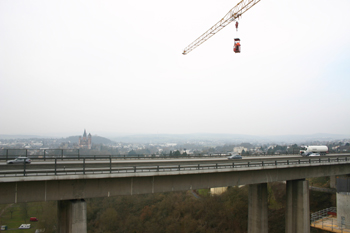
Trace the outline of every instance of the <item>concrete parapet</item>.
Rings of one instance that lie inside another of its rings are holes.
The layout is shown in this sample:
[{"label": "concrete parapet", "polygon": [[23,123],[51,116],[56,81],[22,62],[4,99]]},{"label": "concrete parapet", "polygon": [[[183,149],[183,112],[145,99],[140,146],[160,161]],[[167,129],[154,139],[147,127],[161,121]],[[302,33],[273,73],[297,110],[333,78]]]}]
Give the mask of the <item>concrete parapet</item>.
[{"label": "concrete parapet", "polygon": [[167,173],[152,172],[146,173],[107,174],[85,175],[50,176],[32,177],[13,177],[0,179],[0,204],[43,201],[58,200],[84,199],[89,198],[152,193],[162,192],[181,191],[196,189],[233,186],[264,183],[279,181],[304,179],[310,177],[316,177],[346,174],[350,174],[350,167],[347,163],[329,166],[289,167],[264,167],[234,168],[218,170],[190,170]]}]

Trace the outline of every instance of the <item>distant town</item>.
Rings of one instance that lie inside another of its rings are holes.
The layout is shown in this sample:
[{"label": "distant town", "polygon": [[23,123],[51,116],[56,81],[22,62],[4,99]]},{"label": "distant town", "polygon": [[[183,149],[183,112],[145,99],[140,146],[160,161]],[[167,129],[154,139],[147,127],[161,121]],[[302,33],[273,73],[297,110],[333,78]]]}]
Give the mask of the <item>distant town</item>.
[{"label": "distant town", "polygon": [[129,136],[114,140],[99,136],[93,136],[84,130],[81,136],[72,136],[65,138],[18,138],[0,137],[0,149],[50,150],[54,149],[79,150],[81,154],[98,155],[174,155],[191,155],[222,154],[235,153],[248,156],[250,155],[293,154],[298,154],[301,147],[307,145],[326,145],[329,149],[329,153],[345,153],[350,152],[350,138],[337,139],[333,139],[324,135],[319,139],[316,135],[302,139],[298,142],[272,142],[277,140],[275,139],[258,138],[235,135],[230,140],[230,135],[187,135],[180,136],[176,135]]}]

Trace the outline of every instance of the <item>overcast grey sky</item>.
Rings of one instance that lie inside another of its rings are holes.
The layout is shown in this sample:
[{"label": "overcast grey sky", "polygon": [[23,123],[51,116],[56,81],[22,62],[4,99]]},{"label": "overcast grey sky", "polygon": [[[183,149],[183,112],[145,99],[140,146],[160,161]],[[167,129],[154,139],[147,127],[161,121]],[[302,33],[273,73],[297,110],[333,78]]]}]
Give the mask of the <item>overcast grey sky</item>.
[{"label": "overcast grey sky", "polygon": [[188,0],[166,1],[161,0],[107,1],[88,1],[0,0],[0,134],[71,135],[80,135],[84,129],[94,135],[153,133],[221,133],[267,135],[324,133],[350,134],[350,0],[262,0],[243,15],[240,21],[238,36],[242,39],[242,54],[232,53],[233,38],[237,36],[233,23],[187,55],[182,55],[183,49],[222,18],[239,1],[225,0]]}]

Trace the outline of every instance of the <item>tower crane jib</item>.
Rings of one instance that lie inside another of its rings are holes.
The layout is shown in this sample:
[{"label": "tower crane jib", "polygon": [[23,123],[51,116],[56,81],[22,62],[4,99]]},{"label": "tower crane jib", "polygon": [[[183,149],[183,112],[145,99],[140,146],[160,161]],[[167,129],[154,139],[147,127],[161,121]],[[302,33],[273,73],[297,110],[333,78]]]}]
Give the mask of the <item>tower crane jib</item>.
[{"label": "tower crane jib", "polygon": [[260,1],[261,0],[242,0],[234,7],[218,22],[189,45],[184,49],[183,54],[184,55],[188,54],[190,52],[197,47],[206,41],[214,35],[233,21],[238,18],[244,13]]}]

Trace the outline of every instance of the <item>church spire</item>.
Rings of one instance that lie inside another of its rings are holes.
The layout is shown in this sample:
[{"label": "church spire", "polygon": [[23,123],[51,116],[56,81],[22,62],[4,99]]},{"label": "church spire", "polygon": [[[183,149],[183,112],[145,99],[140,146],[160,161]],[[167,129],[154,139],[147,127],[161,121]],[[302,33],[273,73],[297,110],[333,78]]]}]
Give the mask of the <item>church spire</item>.
[{"label": "church spire", "polygon": [[80,135],[79,138],[79,148],[85,149],[89,149],[89,151],[92,147],[91,135],[90,132],[88,136],[87,137],[86,129],[84,129],[83,137],[82,139]]}]

